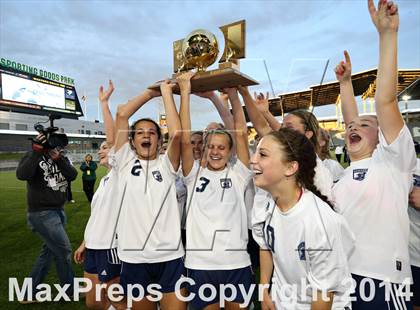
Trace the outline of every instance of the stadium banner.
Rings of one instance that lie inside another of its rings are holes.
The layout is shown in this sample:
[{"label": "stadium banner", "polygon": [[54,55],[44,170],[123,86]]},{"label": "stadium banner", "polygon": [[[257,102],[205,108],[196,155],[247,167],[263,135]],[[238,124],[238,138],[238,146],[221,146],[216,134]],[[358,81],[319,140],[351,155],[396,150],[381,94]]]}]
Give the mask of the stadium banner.
[{"label": "stadium banner", "polygon": [[74,86],[74,80],[68,77],[12,61],[4,58],[0,58],[0,109],[9,111],[43,115],[47,115],[51,113],[58,114],[65,118],[69,118],[76,119],[84,115]]}]

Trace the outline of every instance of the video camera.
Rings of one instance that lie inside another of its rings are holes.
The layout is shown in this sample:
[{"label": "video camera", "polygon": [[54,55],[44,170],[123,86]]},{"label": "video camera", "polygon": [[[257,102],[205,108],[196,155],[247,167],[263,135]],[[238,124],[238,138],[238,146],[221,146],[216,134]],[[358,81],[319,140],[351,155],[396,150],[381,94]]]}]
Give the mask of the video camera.
[{"label": "video camera", "polygon": [[[68,145],[68,139],[65,133],[56,133],[59,127],[55,127],[53,123],[55,119],[61,119],[61,116],[56,114],[49,114],[49,116],[50,126],[46,128],[39,122],[34,125],[34,129],[38,132],[44,134],[45,138],[46,136],[46,141],[43,145],[45,149],[63,148]],[[32,140],[34,142],[35,142],[33,138]]]}]

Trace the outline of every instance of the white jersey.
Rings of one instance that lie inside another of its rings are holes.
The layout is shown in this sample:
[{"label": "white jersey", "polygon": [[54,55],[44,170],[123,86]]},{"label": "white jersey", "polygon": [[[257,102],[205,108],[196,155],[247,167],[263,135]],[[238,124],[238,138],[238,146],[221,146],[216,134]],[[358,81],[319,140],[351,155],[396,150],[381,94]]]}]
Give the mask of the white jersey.
[{"label": "white jersey", "polygon": [[[420,268],[420,210],[416,209],[409,205],[408,212],[410,223],[410,231],[409,244],[410,264]],[[418,188],[420,187],[420,159],[417,159],[417,165],[415,173],[413,175],[413,186]]]},{"label": "white jersey", "polygon": [[244,199],[245,205],[247,212],[247,225],[249,230],[253,229],[252,228],[252,220],[251,222],[252,216],[252,208],[254,203],[254,199],[256,194],[256,188],[252,179],[250,179],[246,187],[244,195]]},{"label": "white jersey", "polygon": [[[261,219],[265,219],[267,214],[268,209],[266,208],[267,204],[272,199],[271,194],[260,188],[256,187],[256,192],[252,209],[251,226],[253,231],[256,230],[262,230],[261,223]],[[316,161],[316,165],[315,169],[314,184],[321,193],[323,195],[327,197],[331,201],[332,197],[333,177],[329,171],[317,155]]]},{"label": "white jersey", "polygon": [[99,185],[93,197],[91,204],[91,214],[85,229],[84,238],[86,247],[90,249],[109,249],[117,247],[116,227],[121,198],[118,187],[117,176],[115,169],[111,169],[101,180]]},{"label": "white jersey", "polygon": [[392,144],[388,145],[381,131],[379,131],[379,143],[373,153],[372,157],[357,161],[352,161],[350,166],[345,171],[343,176],[333,189],[333,193],[337,211],[345,217],[356,236],[356,250],[350,258],[350,271],[355,274],[380,280],[388,280],[394,283],[401,283],[406,279],[411,280],[411,273],[408,250],[409,230],[409,221],[407,212],[408,198],[412,180],[412,173],[416,164],[416,157],[413,142],[408,128],[404,126],[398,136]]},{"label": "white jersey", "polygon": [[[334,292],[334,299],[333,309],[343,309],[350,306],[349,298],[351,279],[347,258],[354,248],[354,236],[343,217],[334,211],[324,202],[310,191],[305,190],[302,196],[296,205],[286,212],[282,212],[275,204],[273,200],[269,201],[266,207],[268,216],[263,223],[263,235],[259,230],[254,233],[255,239],[261,248],[271,250],[274,266],[272,296],[278,309],[311,309],[312,296],[313,290],[328,292]],[[281,288],[291,287],[292,284],[297,288],[295,295],[287,295],[288,299],[283,298],[280,292]]]},{"label": "white jersey", "polygon": [[191,204],[189,198],[187,204],[187,217],[186,226],[187,240],[185,266],[190,269],[213,270],[225,270],[241,268],[251,265],[247,249],[248,234],[247,213],[244,200],[245,189],[253,173],[238,159],[233,165],[229,164],[223,171],[211,171],[195,162],[191,171],[188,176],[183,179],[188,189],[188,197],[192,197]]},{"label": "white jersey", "polygon": [[184,256],[184,251],[180,239],[180,217],[177,200],[175,184],[176,174],[167,154],[160,156],[156,159],[147,161],[138,159],[134,151],[130,148],[129,143],[125,143],[117,153],[112,149],[109,155],[120,180],[120,188],[124,193],[117,229],[118,235],[118,255],[122,261],[130,263],[152,263],[169,261]]},{"label": "white jersey", "polygon": [[341,165],[341,164],[337,162],[338,161],[331,159],[327,158],[322,161],[322,162],[324,165],[330,172],[333,178],[333,182],[335,183],[341,178],[344,173],[344,169]]}]

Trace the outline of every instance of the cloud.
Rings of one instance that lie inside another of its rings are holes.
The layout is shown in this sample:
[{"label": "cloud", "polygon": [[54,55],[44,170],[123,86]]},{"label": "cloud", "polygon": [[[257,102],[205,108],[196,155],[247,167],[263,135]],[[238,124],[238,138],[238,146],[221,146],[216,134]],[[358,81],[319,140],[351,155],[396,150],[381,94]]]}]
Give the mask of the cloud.
[{"label": "cloud", "polygon": [[[258,80],[261,84],[251,90],[271,90],[263,60],[265,60],[276,93],[307,88],[311,85],[319,83],[324,68],[322,59],[330,59],[330,65],[324,82],[335,80],[332,69],[342,58],[342,51],[347,48],[352,56],[354,73],[377,66],[378,56],[377,34],[370,20],[365,1],[219,1],[122,1],[116,2],[98,1],[4,1],[0,2],[0,56],[75,78],[78,94],[85,93],[89,99],[88,116],[93,119],[97,112],[96,99],[98,86],[111,78],[115,82],[116,90],[112,99],[112,110],[116,111],[116,104],[125,102],[156,81],[172,75],[172,42],[185,36],[191,31],[200,27],[217,30],[219,26],[246,18],[247,26],[247,59],[242,61],[241,68],[245,73]],[[420,67],[420,5],[418,1],[399,1],[401,24],[399,36],[400,67]],[[193,122],[199,128],[204,127],[208,122],[219,118],[213,106],[193,97],[191,106]],[[138,114],[156,117],[159,109],[158,103],[150,102]]]}]

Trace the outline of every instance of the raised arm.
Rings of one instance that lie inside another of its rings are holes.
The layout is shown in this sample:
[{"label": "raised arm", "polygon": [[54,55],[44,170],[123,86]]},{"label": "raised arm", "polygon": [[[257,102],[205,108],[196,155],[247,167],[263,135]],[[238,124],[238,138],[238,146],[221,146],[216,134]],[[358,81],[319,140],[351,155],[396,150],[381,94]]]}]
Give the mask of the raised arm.
[{"label": "raised arm", "polygon": [[[181,92],[180,116],[182,131],[182,138],[181,140],[182,144],[181,153],[182,163],[182,167],[183,175],[186,176],[190,173],[193,166],[194,161],[193,152],[192,148],[190,134],[191,136],[191,129],[190,106],[190,95],[188,91],[188,84],[190,90],[190,80],[184,82],[185,91]],[[187,77],[191,78],[192,74],[190,73]]]},{"label": "raised arm", "polygon": [[385,0],[378,1],[380,2],[377,10],[372,0],[368,0],[368,6],[370,15],[373,23],[378,31],[380,44],[379,51],[379,61],[376,85],[375,103],[379,126],[388,144],[392,143],[396,139],[405,123],[399,110],[397,98],[397,79],[398,75],[397,60],[397,45],[399,21],[399,17],[397,5]]},{"label": "raised arm", "polygon": [[114,88],[113,84],[111,80],[109,80],[109,85],[107,90],[105,92],[103,86],[101,85],[99,89],[99,99],[101,106],[104,123],[105,127],[106,141],[109,147],[113,147],[115,140],[115,130],[114,126],[115,126],[113,118],[109,108],[109,99],[114,90]]},{"label": "raised arm", "polygon": [[263,116],[268,123],[270,127],[273,131],[276,131],[280,129],[282,125],[276,119],[273,115],[269,110],[269,100],[268,102],[269,93],[267,92],[265,97],[261,92],[257,95],[255,91],[254,94],[254,101],[258,110]]},{"label": "raised arm", "polygon": [[344,120],[346,126],[359,115],[357,104],[354,96],[354,92],[351,77],[352,68],[351,61],[350,57],[347,51],[344,51],[345,61],[341,61],[335,68],[336,77],[340,85],[340,89],[341,107]]},{"label": "raised arm", "polygon": [[246,121],[238,93],[236,88],[228,88],[224,90],[228,95],[232,108],[234,124],[234,129],[236,144],[236,153],[238,158],[245,166],[249,167],[249,162],[250,158],[249,154],[248,135]]},{"label": "raised arm", "polygon": [[[160,88],[165,109],[168,131],[169,139],[167,151],[170,160],[175,171],[178,171],[179,167],[180,159],[180,145],[181,125],[173,97],[173,87],[176,85],[168,80],[166,81],[162,83]],[[181,93],[182,95],[182,88]]]},{"label": "raised arm", "polygon": [[152,90],[148,89],[136,97],[130,100],[125,104],[119,105],[117,109],[116,123],[115,128],[116,128],[115,141],[115,151],[117,151],[128,141],[129,133],[129,118],[139,109],[146,103],[151,99],[155,97],[160,96],[159,92]]},{"label": "raised arm", "polygon": [[266,135],[272,131],[268,123],[258,110],[252,97],[249,92],[248,88],[246,87],[238,86],[239,93],[240,93],[243,98],[247,111],[249,117],[252,123],[258,134],[262,137]]},{"label": "raised arm", "polygon": [[210,91],[206,92],[196,93],[196,95],[210,100],[216,108],[227,130],[230,131],[234,129],[234,124],[233,117],[229,110],[227,105],[223,102],[221,98],[218,97],[215,91]]}]

